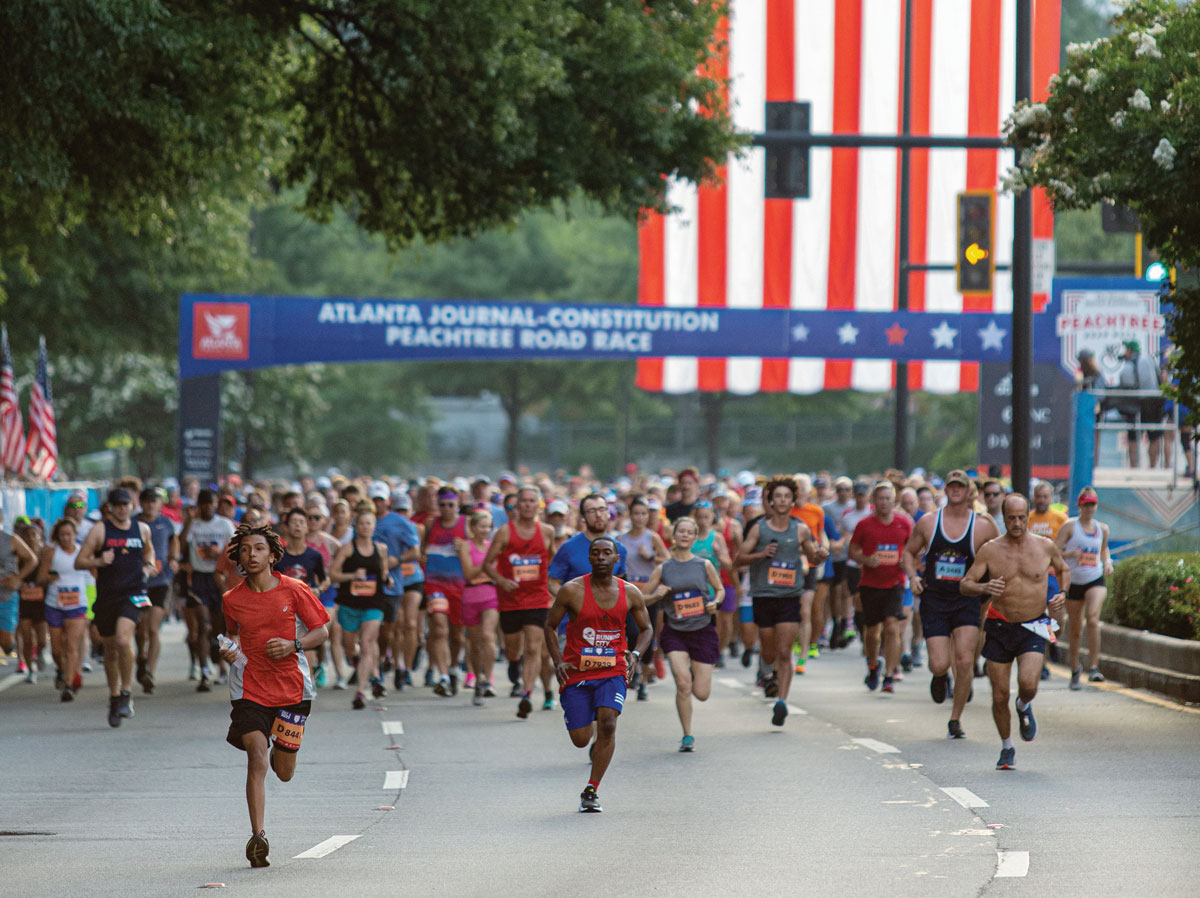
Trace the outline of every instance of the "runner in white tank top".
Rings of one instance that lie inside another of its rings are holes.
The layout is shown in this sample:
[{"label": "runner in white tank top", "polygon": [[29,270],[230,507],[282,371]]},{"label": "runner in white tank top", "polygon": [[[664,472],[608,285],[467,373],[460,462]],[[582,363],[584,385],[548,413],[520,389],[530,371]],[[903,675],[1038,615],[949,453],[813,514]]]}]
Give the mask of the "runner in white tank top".
[{"label": "runner in white tank top", "polygon": [[1104,677],[1099,668],[1100,648],[1099,613],[1107,594],[1104,576],[1113,570],[1108,547],[1108,527],[1094,518],[1098,503],[1097,493],[1090,487],[1085,487],[1076,498],[1080,516],[1068,520],[1060,529],[1055,538],[1071,571],[1071,584],[1066,598],[1069,617],[1069,660],[1071,671],[1070,689],[1076,691],[1082,688],[1081,682],[1082,666],[1079,660],[1081,635],[1086,622],[1090,665],[1089,682],[1102,682]]}]

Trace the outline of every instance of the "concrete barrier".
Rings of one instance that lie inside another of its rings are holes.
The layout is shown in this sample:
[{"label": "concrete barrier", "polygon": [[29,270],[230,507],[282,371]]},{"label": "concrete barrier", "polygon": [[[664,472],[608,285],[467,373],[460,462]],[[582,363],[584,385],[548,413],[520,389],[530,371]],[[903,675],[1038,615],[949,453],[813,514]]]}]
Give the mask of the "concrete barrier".
[{"label": "concrete barrier", "polygon": [[[1169,637],[1101,622],[1102,651],[1099,666],[1105,677],[1138,688],[1146,688],[1180,701],[1200,703],[1200,642]],[[1086,647],[1086,635],[1084,635],[1080,661],[1086,670],[1091,664],[1091,656]],[[1065,649],[1065,640],[1059,643]]]}]

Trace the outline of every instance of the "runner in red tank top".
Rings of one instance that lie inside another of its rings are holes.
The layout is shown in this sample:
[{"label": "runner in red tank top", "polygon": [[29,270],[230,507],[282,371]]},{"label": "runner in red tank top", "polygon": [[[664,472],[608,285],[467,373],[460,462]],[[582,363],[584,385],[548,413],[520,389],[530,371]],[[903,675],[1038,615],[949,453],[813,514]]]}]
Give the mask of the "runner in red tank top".
[{"label": "runner in red tank top", "polygon": [[[579,812],[601,812],[597,789],[614,753],[617,718],[623,706],[629,679],[653,635],[643,595],[636,586],[613,577],[612,572],[620,557],[615,539],[602,535],[591,541],[589,552],[592,573],[569,581],[560,588],[545,625],[545,641],[561,687],[560,698],[569,735],[576,748],[589,745],[594,721],[597,736],[591,752],[591,776],[581,796]],[[624,634],[626,614],[630,612],[640,631],[635,649],[629,651]],[[569,618],[565,651],[560,654],[556,630],[565,613]]]},{"label": "runner in red tank top", "polygon": [[552,526],[537,521],[540,495],[536,488],[522,487],[517,496],[516,518],[493,537],[483,568],[497,585],[498,591],[501,629],[504,635],[505,653],[509,663],[509,678],[513,685],[512,696],[521,695],[517,716],[523,719],[533,710],[530,696],[533,686],[541,672],[549,706],[552,702],[548,667],[543,670],[543,630],[551,601],[548,585],[548,572],[554,535]]}]

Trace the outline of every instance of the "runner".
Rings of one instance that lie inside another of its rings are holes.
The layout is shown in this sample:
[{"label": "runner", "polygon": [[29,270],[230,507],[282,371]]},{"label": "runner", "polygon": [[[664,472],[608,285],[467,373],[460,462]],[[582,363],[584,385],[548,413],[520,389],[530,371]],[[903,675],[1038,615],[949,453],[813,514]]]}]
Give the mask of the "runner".
[{"label": "runner", "polygon": [[[695,742],[691,729],[693,696],[703,703],[711,693],[713,669],[721,654],[714,618],[724,590],[713,562],[693,553],[698,528],[691,518],[680,518],[676,523],[670,557],[655,569],[646,587],[646,595],[654,595],[665,607],[665,622],[660,639],[676,684],[676,706],[683,732],[679,752],[692,752]],[[700,513],[705,502],[701,500],[693,513]]]},{"label": "runner", "polygon": [[[537,488],[525,486],[517,492],[516,516],[492,538],[482,569],[498,586],[499,620],[512,690],[510,696],[520,695],[517,716],[525,720],[532,709],[531,692],[539,674],[543,672],[544,632],[551,596],[548,579],[554,532],[552,525],[537,521],[540,498]],[[544,681],[546,696],[543,704],[554,706],[548,683]]]},{"label": "runner", "polygon": [[[1053,487],[1048,481],[1040,481],[1035,484],[1033,495],[1033,506],[1028,516],[1028,529],[1030,533],[1054,540],[1060,528],[1065,524],[1067,517],[1065,513],[1051,507],[1054,493]],[[1063,590],[1051,570],[1047,583],[1047,602],[1054,595]],[[1051,642],[1046,653],[1049,660],[1057,661],[1057,642]],[[1050,675],[1049,667],[1044,664],[1041,675],[1042,679],[1048,679]],[[1056,622],[1062,627],[1061,611],[1056,617]]]},{"label": "runner", "polygon": [[60,699],[63,703],[72,701],[82,685],[81,662],[84,641],[88,628],[86,591],[88,579],[85,573],[75,568],[75,560],[80,548],[75,542],[76,528],[74,521],[64,517],[53,526],[50,543],[42,549],[37,579],[47,587],[45,615],[50,631],[52,652],[62,681]]},{"label": "runner", "polygon": [[764,695],[778,697],[773,709],[772,724],[782,726],[788,713],[787,701],[794,672],[791,649],[800,632],[802,584],[800,552],[804,552],[810,563],[820,563],[828,552],[815,544],[813,534],[804,522],[790,515],[798,490],[794,479],[787,476],[776,476],[766,484],[763,493],[767,503],[767,515],[750,526],[735,563],[750,565],[754,623],[758,626],[762,662],[774,671],[764,685]]},{"label": "runner", "polygon": [[353,709],[363,709],[365,705],[364,686],[369,682],[374,699],[386,696],[386,690],[378,673],[379,649],[378,640],[380,625],[384,617],[383,607],[385,602],[382,587],[389,577],[387,566],[388,554],[385,544],[373,541],[376,519],[370,503],[362,502],[356,510],[354,521],[356,538],[340,549],[331,566],[330,579],[339,585],[338,614],[347,659],[355,657],[355,638],[358,642],[356,669],[358,688],[352,703]]},{"label": "runner", "polygon": [[861,638],[863,630],[861,622],[861,599],[859,591],[862,569],[849,553],[849,540],[860,521],[874,514],[869,499],[873,485],[865,481],[854,481],[852,488],[853,506],[842,513],[840,531],[845,534],[847,550],[846,575],[847,605],[847,628],[843,632],[841,648],[852,642],[856,634]]},{"label": "runner", "polygon": [[[36,684],[38,670],[42,663],[44,648],[47,641],[47,630],[45,616],[45,588],[37,582],[36,574],[42,547],[41,531],[26,516],[18,519],[14,529],[17,537],[24,541],[36,561],[22,580],[18,589],[19,603],[19,615],[18,643],[26,674],[25,683]],[[23,571],[28,568],[27,564],[22,566]]]},{"label": "runner", "polygon": [[680,496],[678,500],[667,505],[665,509],[666,518],[672,526],[680,519],[691,515],[695,504],[699,500],[700,486],[700,479],[698,470],[693,467],[685,467],[678,473],[676,481],[680,491]]},{"label": "runner", "polygon": [[205,693],[211,691],[211,674],[208,664],[209,657],[215,657],[219,665],[218,679],[224,676],[224,663],[216,653],[215,636],[225,630],[221,621],[223,580],[219,580],[216,570],[217,560],[224,552],[235,528],[230,519],[214,514],[214,493],[203,488],[198,494],[194,513],[185,525],[181,540],[187,546],[188,554],[184,569],[187,596],[185,614],[188,618],[191,646],[194,659],[199,666],[200,680],[195,691]]},{"label": "runner", "polygon": [[[1046,615],[1046,586],[1049,568],[1054,568],[1059,583],[1070,583],[1070,572],[1055,541],[1027,531],[1028,503],[1025,497],[1015,492],[1006,497],[1003,506],[1006,535],[983,545],[959,587],[965,596],[991,596],[985,627],[986,639],[984,653],[993,696],[992,711],[1003,746],[996,768],[1003,771],[1015,768],[1015,748],[1011,737],[1011,718],[1008,706],[1012,663],[1017,662],[1018,697],[1016,703],[1021,738],[1028,742],[1037,736],[1037,724],[1031,705],[1037,693],[1047,640],[1053,638],[1053,620]],[[1051,613],[1060,613],[1066,597],[1059,591],[1049,602]]]},{"label": "runner", "polygon": [[[284,513],[281,523],[285,538],[283,555],[272,565],[275,572],[284,574],[305,584],[313,591],[314,596],[318,596],[329,581],[328,575],[320,552],[308,544],[308,514],[302,508],[291,508]],[[313,657],[308,660],[312,668]]]},{"label": "runner", "polygon": [[[413,526],[400,515],[390,510],[391,488],[384,481],[374,481],[367,490],[376,514],[376,529],[373,539],[384,543],[387,549],[390,579],[383,589],[384,601],[384,619],[380,629],[379,651],[384,663],[380,673],[386,673],[388,663],[398,671],[405,666],[402,650],[403,636],[403,623],[401,619],[404,590],[401,566],[405,554],[420,546],[418,534]],[[403,673],[393,679],[402,689],[404,681]]]},{"label": "runner", "polygon": [[1098,505],[1098,495],[1091,486],[1082,489],[1077,499],[1079,516],[1068,520],[1058,531],[1055,540],[1070,568],[1070,585],[1067,592],[1070,680],[1070,689],[1074,691],[1081,689],[1080,641],[1086,619],[1088,652],[1090,663],[1089,682],[1101,682],[1105,679],[1098,666],[1101,651],[1099,614],[1108,592],[1104,578],[1114,571],[1108,548],[1109,529],[1107,525],[1096,520],[1095,515]]},{"label": "runner", "polygon": [[0,572],[3,578],[0,582],[0,654],[0,660],[5,660],[16,644],[15,637],[19,623],[19,592],[21,585],[39,565],[37,556],[20,536],[6,530],[0,530]]},{"label": "runner", "polygon": [[472,512],[469,521],[470,540],[459,543],[459,556],[466,580],[463,596],[463,621],[468,633],[468,661],[475,678],[472,705],[483,706],[485,697],[495,697],[490,675],[495,661],[496,638],[495,631],[498,618],[498,601],[496,585],[485,569],[485,560],[488,556],[493,522],[491,513],[483,508]]},{"label": "runner", "polygon": [[430,669],[440,678],[434,688],[435,694],[444,697],[457,694],[458,686],[457,670],[452,666],[461,649],[462,609],[462,592],[465,582],[461,563],[458,558],[457,541],[467,539],[466,520],[461,514],[458,493],[447,485],[437,492],[438,516],[429,518],[423,540],[422,552],[426,578],[426,601],[429,624],[427,643]]},{"label": "runner", "polygon": [[[329,519],[327,506],[317,493],[306,501],[307,529],[306,544],[319,553],[326,573],[325,587],[318,597],[332,620],[328,626],[330,637],[327,643],[323,643],[314,651],[317,664],[314,670],[314,685],[318,688],[324,687],[327,682],[325,667],[326,654],[331,657],[335,675],[334,689],[340,690],[346,687],[344,672],[345,662],[340,628],[336,624],[336,602],[338,588],[327,576],[333,560],[341,546],[340,542],[324,529]],[[248,508],[247,515],[253,510]]]},{"label": "runner", "polygon": [[[710,562],[719,575],[733,570],[731,551],[722,534],[716,528],[716,513],[710,500],[700,498],[694,505],[691,519],[696,525],[697,532],[692,543],[691,551],[696,556]],[[731,597],[727,595],[726,589],[722,580],[722,588],[716,592],[714,597],[720,607],[724,607],[727,601],[730,610],[736,609],[736,589],[732,590]],[[724,667],[723,654],[719,651],[715,665],[720,668]],[[722,642],[718,615],[717,620],[718,646],[727,644]]]},{"label": "runner", "polygon": [[[598,787],[614,754],[617,719],[624,705],[627,685],[651,638],[650,621],[640,589],[615,577],[615,568],[620,562],[620,547],[613,538],[600,533],[588,541],[588,560],[590,572],[559,587],[544,628],[544,637],[561,689],[561,699],[566,727],[573,744],[579,749],[588,746],[595,728],[595,742],[592,747],[590,778],[580,797],[579,812],[601,813]],[[639,631],[635,648],[628,650],[625,622],[627,614],[632,616]],[[564,616],[569,617],[565,649],[560,652],[556,631]],[[590,497],[583,501],[591,508]]]},{"label": "runner", "polygon": [[132,498],[128,490],[116,487],[108,492],[107,503],[110,517],[91,529],[76,557],[75,566],[77,570],[94,570],[97,583],[97,597],[93,608],[94,621],[104,645],[104,663],[109,689],[108,723],[112,727],[120,727],[121,719],[135,716],[130,691],[134,666],[133,636],[142,609],[150,604],[145,592],[145,581],[158,572],[149,525],[131,519]]},{"label": "runner", "polygon": [[904,577],[900,556],[914,528],[911,519],[895,510],[895,487],[888,481],[879,481],[872,490],[874,513],[857,522],[849,546],[849,557],[862,567],[859,588],[864,649],[869,672],[864,681],[870,691],[878,688],[880,679],[879,652],[882,635],[884,665],[882,691],[889,694],[895,690],[893,673],[899,663],[901,651],[901,632],[904,618],[903,605]]},{"label": "runner", "polygon": [[151,605],[142,614],[136,633],[138,660],[136,678],[146,694],[152,694],[161,646],[159,633],[163,620],[168,613],[172,579],[179,567],[178,560],[180,548],[174,523],[162,513],[164,497],[156,490],[149,488],[142,490],[138,498],[142,509],[138,519],[149,526],[155,555],[157,571],[147,582],[147,592]]},{"label": "runner", "polygon": [[314,693],[306,652],[326,641],[328,614],[304,584],[273,572],[272,567],[285,553],[277,534],[266,525],[241,524],[227,547],[230,558],[245,573],[245,581],[223,597],[224,620],[232,639],[222,651],[222,658],[232,666],[229,685],[232,706],[226,742],[247,754],[246,797],[252,833],[244,851],[252,867],[269,867],[269,845],[264,829],[267,769],[271,768],[282,783],[292,780]]},{"label": "runner", "polygon": [[339,545],[344,545],[350,542],[354,537],[354,529],[352,523],[352,515],[349,503],[345,499],[339,498],[332,503],[330,511],[330,535],[338,541]]},{"label": "runner", "polygon": [[[933,674],[930,689],[934,703],[942,704],[949,690],[954,698],[948,725],[948,738],[965,739],[960,717],[971,694],[975,652],[980,628],[981,606],[980,598],[961,594],[959,585],[983,544],[997,536],[996,529],[986,516],[976,514],[971,505],[969,480],[963,470],[954,470],[945,477],[947,504],[935,514],[925,515],[916,525],[905,547],[903,561],[913,592],[920,600],[920,611],[929,657],[929,670]],[[925,577],[918,574],[918,562],[924,556]]]},{"label": "runner", "polygon": [[[732,566],[728,569],[722,567],[719,572],[724,589],[724,595],[717,613],[718,639],[723,651],[728,646],[730,658],[737,658],[737,626],[739,603],[744,593],[742,570]],[[736,557],[740,549],[743,536],[742,524],[731,513],[732,505],[728,491],[723,488],[714,495],[713,503],[716,519],[713,526],[722,536],[731,560]]]},{"label": "runner", "polygon": [[416,669],[424,630],[425,610],[425,575],[420,563],[421,551],[425,529],[411,520],[412,501],[407,492],[399,490],[392,493],[391,501],[393,509],[408,526],[415,544],[401,556],[400,575],[403,590],[401,644],[402,670],[398,667],[394,680],[397,690],[412,684],[411,672]]},{"label": "runner", "polygon": [[[813,628],[813,614],[817,585],[822,575],[822,564],[811,564],[805,573],[801,598],[801,620],[797,647],[797,657],[795,673],[803,675],[806,669],[806,659],[819,657],[817,638],[821,628]],[[791,515],[805,522],[813,536],[815,542],[824,549],[826,558],[829,554],[829,537],[826,532],[823,507],[809,500],[812,496],[812,482],[808,475],[800,474],[795,477],[798,491]],[[823,622],[823,609],[820,616]]]},{"label": "runner", "polygon": [[[629,530],[617,536],[618,543],[626,550],[627,581],[637,586],[642,591],[654,634],[658,635],[661,631],[663,609],[657,597],[644,589],[656,567],[668,558],[669,554],[660,537],[649,529],[650,509],[644,496],[638,495],[631,499],[628,507],[631,525]],[[642,661],[641,677],[637,689],[637,700],[644,701],[648,699],[647,684],[655,675],[651,650]]]}]

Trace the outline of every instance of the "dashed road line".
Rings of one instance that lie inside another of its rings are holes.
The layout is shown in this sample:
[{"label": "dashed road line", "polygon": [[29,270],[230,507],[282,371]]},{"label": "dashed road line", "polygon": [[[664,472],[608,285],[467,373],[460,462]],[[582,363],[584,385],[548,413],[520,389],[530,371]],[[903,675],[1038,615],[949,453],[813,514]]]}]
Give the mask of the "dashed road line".
[{"label": "dashed road line", "polygon": [[788,710],[789,714],[807,716],[808,712],[804,709],[789,703],[786,706]]},{"label": "dashed road line", "polygon": [[392,790],[403,789],[407,787],[409,778],[410,770],[394,770],[386,772],[385,782],[382,788],[385,790]]},{"label": "dashed road line", "polygon": [[745,684],[735,678],[729,677],[718,678],[718,682],[730,688],[743,688]]},{"label": "dashed road line", "polygon": [[874,739],[866,738],[853,738],[851,741],[880,754],[900,753],[900,749],[892,745]]},{"label": "dashed road line", "polygon": [[294,859],[311,859],[322,858],[360,837],[360,835],[336,835],[319,843],[313,847],[295,856]]},{"label": "dashed road line", "polygon": [[402,721],[381,721],[382,731],[384,735],[402,735],[404,732]]},{"label": "dashed road line", "polygon": [[1027,875],[1029,867],[1030,856],[1028,851],[997,850],[997,868],[993,878],[1012,877],[1023,877]]},{"label": "dashed road line", "polygon": [[964,808],[985,808],[990,807],[988,803],[968,789],[960,787],[942,787],[941,790]]}]

